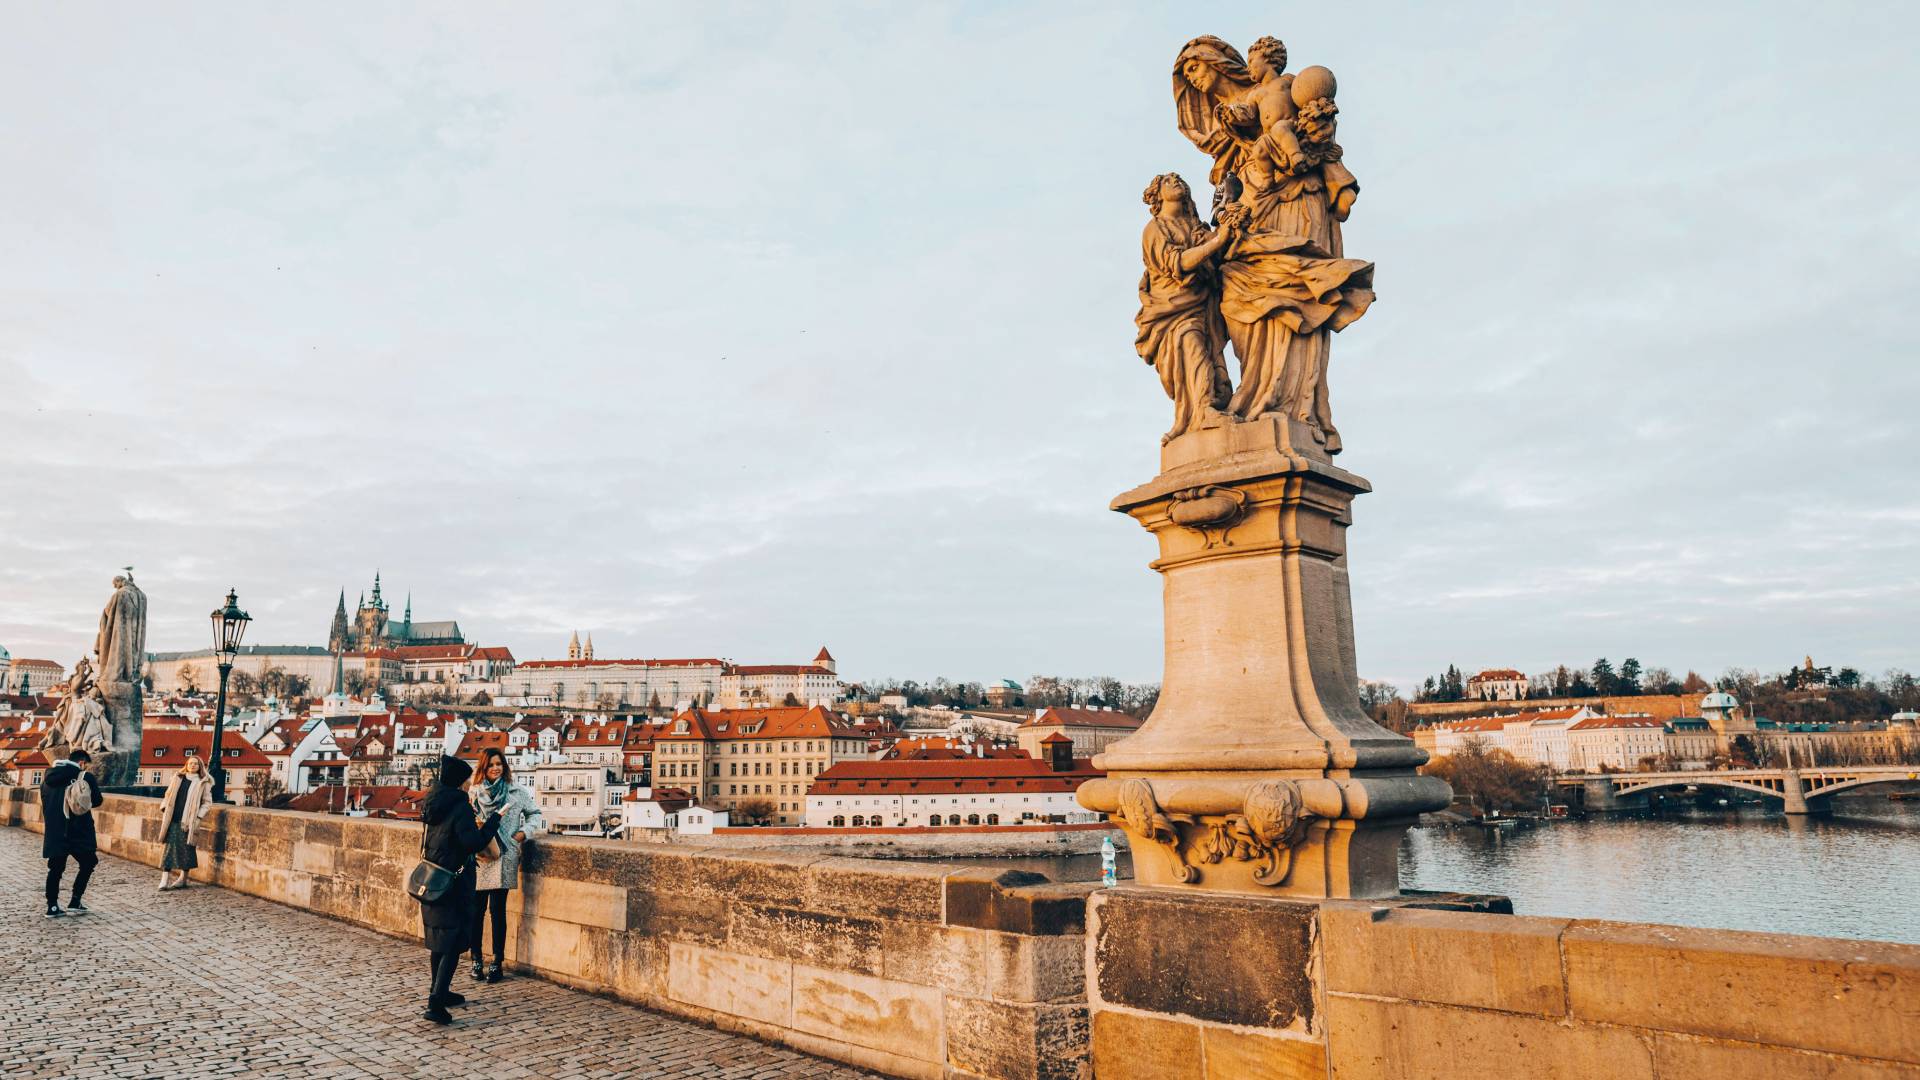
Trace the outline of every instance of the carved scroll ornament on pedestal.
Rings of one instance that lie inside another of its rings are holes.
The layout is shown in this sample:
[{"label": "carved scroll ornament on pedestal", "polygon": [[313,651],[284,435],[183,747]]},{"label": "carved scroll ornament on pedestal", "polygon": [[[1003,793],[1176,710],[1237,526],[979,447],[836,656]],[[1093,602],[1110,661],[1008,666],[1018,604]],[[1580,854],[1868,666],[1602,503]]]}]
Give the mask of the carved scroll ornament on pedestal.
[{"label": "carved scroll ornament on pedestal", "polygon": [[[1158,805],[1150,780],[1136,778],[1123,781],[1119,794],[1119,810],[1108,817],[1131,834],[1165,848],[1175,865],[1175,880],[1186,885],[1200,880],[1203,864],[1218,864],[1225,860],[1262,863],[1253,872],[1254,881],[1265,886],[1282,886],[1291,874],[1294,850],[1302,841],[1312,814],[1306,810],[1297,784],[1286,780],[1265,780],[1251,786],[1244,797],[1241,812],[1222,815],[1198,815],[1166,812]],[[1181,825],[1206,832],[1191,844],[1183,844]]]}]

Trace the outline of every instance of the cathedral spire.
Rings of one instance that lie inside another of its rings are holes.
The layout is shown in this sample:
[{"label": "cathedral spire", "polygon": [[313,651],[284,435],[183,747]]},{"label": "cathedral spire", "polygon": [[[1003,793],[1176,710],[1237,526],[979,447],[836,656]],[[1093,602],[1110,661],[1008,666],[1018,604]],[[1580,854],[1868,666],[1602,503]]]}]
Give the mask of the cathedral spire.
[{"label": "cathedral spire", "polygon": [[584,648],[584,659],[591,660],[594,658],[594,648],[591,633],[588,634]]},{"label": "cathedral spire", "polygon": [[373,584],[372,596],[373,606],[377,608],[382,608],[381,585],[380,575],[377,570]]},{"label": "cathedral spire", "polygon": [[337,653],[346,647],[349,628],[344,601],[344,588],[342,588],[330,628],[329,639],[329,649]]},{"label": "cathedral spire", "polygon": [[403,624],[410,626],[411,620],[411,600],[409,591],[406,595],[403,619]]},{"label": "cathedral spire", "polygon": [[577,630],[572,633],[568,647],[568,660],[577,660],[581,659],[581,646]]}]

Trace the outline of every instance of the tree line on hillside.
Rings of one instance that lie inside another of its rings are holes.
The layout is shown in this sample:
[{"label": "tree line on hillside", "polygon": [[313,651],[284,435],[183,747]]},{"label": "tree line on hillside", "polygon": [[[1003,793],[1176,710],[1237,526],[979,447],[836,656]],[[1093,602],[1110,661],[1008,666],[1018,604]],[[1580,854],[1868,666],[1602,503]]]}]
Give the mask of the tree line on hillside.
[{"label": "tree line on hillside", "polygon": [[[1067,706],[1105,706],[1137,716],[1148,716],[1159,697],[1159,683],[1127,683],[1110,676],[1072,677],[1039,675],[1029,678],[1022,689],[1006,699],[1009,707],[1036,708]],[[987,705],[986,688],[979,682],[951,680],[940,676],[925,684],[912,680],[886,679],[867,682],[857,687],[862,696],[874,699],[895,694],[905,697],[909,706],[928,707],[941,704],[954,709],[982,708]]]},{"label": "tree line on hillside", "polygon": [[[1703,694],[1715,688],[1730,692],[1744,703],[1762,701],[1770,696],[1812,692],[1859,691],[1870,697],[1885,698],[1888,713],[1920,704],[1915,677],[1902,669],[1891,669],[1876,681],[1852,667],[1833,668],[1802,664],[1773,675],[1733,667],[1711,683],[1691,669],[1682,678],[1663,667],[1646,667],[1635,657],[1625,658],[1617,667],[1604,656],[1585,669],[1563,665],[1528,678],[1529,698],[1570,698],[1647,695]],[[1449,665],[1445,672],[1429,677],[1415,690],[1414,702],[1449,702],[1469,700],[1467,678],[1457,666]]]}]

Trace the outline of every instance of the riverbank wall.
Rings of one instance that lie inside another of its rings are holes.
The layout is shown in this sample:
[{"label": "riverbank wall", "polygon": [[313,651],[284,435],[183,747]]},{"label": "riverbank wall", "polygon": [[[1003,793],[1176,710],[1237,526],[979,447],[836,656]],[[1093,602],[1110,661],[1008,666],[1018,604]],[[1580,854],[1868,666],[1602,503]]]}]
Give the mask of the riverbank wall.
[{"label": "riverbank wall", "polygon": [[[1488,901],[1435,895],[1390,902],[1290,901],[1143,888],[1051,884],[1032,875],[946,863],[882,861],[815,852],[683,848],[552,837],[534,845],[509,909],[510,953],[519,970],[897,1076],[946,1080],[1248,1080],[1313,1077],[1317,1080],[1702,1080],[1732,1076],[1920,1080],[1920,947],[1491,913]],[[419,937],[418,911],[400,885],[418,855],[419,824],[224,806],[209,817],[194,878],[409,940]],[[161,858],[158,800],[112,795],[96,813],[103,850],[151,866]],[[0,825],[40,829],[38,791],[0,788]]]}]

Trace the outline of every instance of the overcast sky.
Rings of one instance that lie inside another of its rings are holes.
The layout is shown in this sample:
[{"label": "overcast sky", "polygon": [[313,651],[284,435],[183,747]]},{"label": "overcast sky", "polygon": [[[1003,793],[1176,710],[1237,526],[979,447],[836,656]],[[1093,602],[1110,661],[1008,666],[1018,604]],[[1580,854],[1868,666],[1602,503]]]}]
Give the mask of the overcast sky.
[{"label": "overcast sky", "polygon": [[1171,406],[1131,349],[1144,181],[1175,168],[1204,190],[1207,161],[1176,133],[1168,72],[1186,38],[1274,35],[1340,77],[1341,141],[1364,190],[1346,231],[1348,255],[1376,261],[1379,303],[1334,343],[1333,400],[1350,468],[1370,478],[1350,540],[1362,672],[1408,685],[1448,664],[1542,668],[1629,655],[1677,670],[1818,663],[1920,667],[1919,373],[1920,147],[1913,134],[1915,19],[1905,5],[1430,4],[996,5],[61,5],[4,0],[0,26],[0,646],[70,665],[87,647],[114,568],[131,563],[150,598],[153,649],[203,647],[207,612],[235,585],[261,644],[323,644],[338,589],[352,602],[379,568],[393,600],[525,659],[556,656],[577,627],[601,654],[805,661],[825,642],[849,677],[1024,678],[1035,673],[1160,677],[1160,600],[1150,537],[1106,502],[1152,475]]}]

